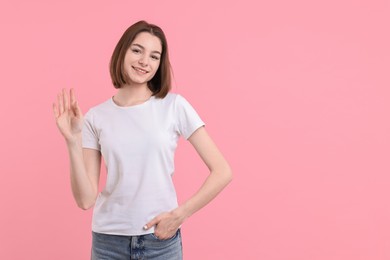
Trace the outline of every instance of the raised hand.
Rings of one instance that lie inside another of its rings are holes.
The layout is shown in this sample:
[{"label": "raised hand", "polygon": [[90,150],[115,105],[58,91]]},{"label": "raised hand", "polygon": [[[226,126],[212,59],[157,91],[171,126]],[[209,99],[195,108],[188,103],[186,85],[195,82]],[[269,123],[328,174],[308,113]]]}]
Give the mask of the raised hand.
[{"label": "raised hand", "polygon": [[70,100],[65,88],[63,88],[61,92],[57,96],[58,106],[57,108],[56,103],[53,103],[53,111],[55,118],[57,126],[61,133],[64,137],[67,142],[75,141],[78,137],[82,136],[81,135],[83,120],[83,116],[81,110],[75,97],[74,89],[72,87],[70,90]]}]

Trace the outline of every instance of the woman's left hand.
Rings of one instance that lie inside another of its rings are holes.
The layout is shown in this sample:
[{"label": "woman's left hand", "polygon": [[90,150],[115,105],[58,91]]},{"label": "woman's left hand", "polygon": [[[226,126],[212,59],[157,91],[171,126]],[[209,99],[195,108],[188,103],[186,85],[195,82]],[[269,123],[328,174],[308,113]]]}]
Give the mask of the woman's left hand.
[{"label": "woman's left hand", "polygon": [[166,212],[162,213],[157,216],[144,226],[144,229],[147,230],[151,228],[153,226],[155,226],[154,233],[155,236],[162,240],[167,239],[173,237],[184,220],[179,214],[174,211],[170,211],[172,212]]}]

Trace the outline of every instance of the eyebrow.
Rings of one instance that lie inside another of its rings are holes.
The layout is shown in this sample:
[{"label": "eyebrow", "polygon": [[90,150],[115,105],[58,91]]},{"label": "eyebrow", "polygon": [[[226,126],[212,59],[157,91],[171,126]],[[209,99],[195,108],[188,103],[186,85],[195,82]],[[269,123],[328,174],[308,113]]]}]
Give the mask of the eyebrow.
[{"label": "eyebrow", "polygon": [[[131,44],[139,47],[142,49],[145,49],[142,45],[135,43],[133,44]],[[157,53],[161,55],[162,54],[158,51],[152,51],[152,53]]]}]

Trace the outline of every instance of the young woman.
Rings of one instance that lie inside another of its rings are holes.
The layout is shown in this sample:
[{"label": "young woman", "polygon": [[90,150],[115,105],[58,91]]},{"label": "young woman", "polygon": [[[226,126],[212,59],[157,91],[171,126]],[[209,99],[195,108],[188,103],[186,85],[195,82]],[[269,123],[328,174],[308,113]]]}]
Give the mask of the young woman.
[{"label": "young woman", "polygon": [[[171,74],[166,37],[160,27],[140,20],[126,30],[116,46],[110,62],[110,72],[113,85],[118,90],[116,94],[103,102],[93,107],[83,116],[72,87],[69,94],[64,88],[57,96],[58,105],[53,102],[53,111],[57,125],[66,142],[69,153],[71,184],[73,195],[78,206],[83,209],[88,209],[94,205],[92,225],[92,246],[91,259],[182,259],[182,245],[180,227],[187,218],[210,202],[232,179],[231,168],[206,131],[205,124],[192,106],[182,95],[170,92],[171,86]],[[171,177],[174,172],[174,154],[180,135],[189,141],[211,172],[198,191],[182,205],[178,205],[175,191]],[[98,188],[101,164],[101,156],[103,156],[107,171],[107,178],[105,188],[99,193]]]}]

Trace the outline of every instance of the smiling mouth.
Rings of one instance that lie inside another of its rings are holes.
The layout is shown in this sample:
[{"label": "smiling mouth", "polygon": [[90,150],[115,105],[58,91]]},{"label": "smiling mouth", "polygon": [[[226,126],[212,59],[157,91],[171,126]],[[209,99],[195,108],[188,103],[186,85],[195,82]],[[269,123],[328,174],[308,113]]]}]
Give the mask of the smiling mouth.
[{"label": "smiling mouth", "polygon": [[148,73],[148,71],[135,67],[133,67],[134,71],[135,69],[136,71],[144,74]]}]

